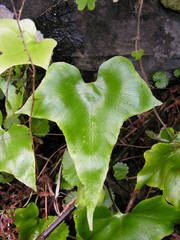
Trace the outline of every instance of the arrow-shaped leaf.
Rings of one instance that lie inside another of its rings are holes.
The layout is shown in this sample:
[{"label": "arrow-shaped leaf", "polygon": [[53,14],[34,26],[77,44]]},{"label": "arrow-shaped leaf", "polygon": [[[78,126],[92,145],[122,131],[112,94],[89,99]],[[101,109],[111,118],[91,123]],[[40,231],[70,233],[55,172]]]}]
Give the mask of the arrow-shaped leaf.
[{"label": "arrow-shaped leaf", "polygon": [[35,190],[36,190],[35,166],[35,161],[33,152],[32,147],[32,140],[29,133],[29,129],[27,127],[18,125],[19,126],[13,125],[8,129],[10,130],[6,131],[2,129],[0,129],[0,170],[1,172],[5,172],[15,175],[13,176],[22,182],[29,187]]},{"label": "arrow-shaped leaf", "polygon": [[[77,173],[81,182],[84,187],[84,197],[83,202],[85,202],[88,210],[87,212],[90,225],[92,229],[93,212],[98,201],[102,188],[108,169],[111,154],[114,144],[116,143],[120,128],[125,120],[134,115],[139,114],[161,104],[160,102],[153,97],[151,91],[135,70],[131,62],[126,58],[118,56],[107,61],[101,65],[98,74],[97,82],[87,84],[83,81],[79,70],[75,67],[66,63],[55,63],[50,66],[45,77],[35,93],[35,99],[33,117],[47,119],[51,120],[56,122],[63,132],[65,136],[69,152],[74,162]],[[31,104],[31,97],[24,106],[18,113],[30,114]]]},{"label": "arrow-shaped leaf", "polygon": [[[0,74],[12,66],[26,64],[30,64],[27,53],[26,52],[21,38],[16,20],[12,19],[1,19],[0,22]],[[38,39],[38,33],[34,24],[34,22],[29,19],[25,19],[20,21],[20,25],[23,33],[25,43],[32,60],[33,64],[41,67],[47,69],[50,61],[53,49],[56,45],[56,41],[52,39]]]},{"label": "arrow-shaped leaf", "polygon": [[144,155],[146,162],[144,167],[139,173],[137,177],[137,188],[139,189],[146,184],[153,187],[157,187],[163,190],[163,193],[166,199],[180,209],[180,149],[179,144],[159,143],[153,146],[151,150],[146,151]]},{"label": "arrow-shaped leaf", "polygon": [[127,214],[123,214],[111,215],[108,209],[104,207],[99,207],[95,210],[94,219],[94,228],[93,232],[89,232],[88,225],[86,219],[86,211],[83,209],[79,209],[75,212],[74,216],[76,225],[77,237],[78,240],[101,240],[99,239],[107,240],[111,239],[112,240],[160,240],[164,237],[172,233],[174,224],[180,220],[180,212],[173,207],[167,204],[167,202],[160,196],[158,196],[141,202],[134,208],[132,212]]}]

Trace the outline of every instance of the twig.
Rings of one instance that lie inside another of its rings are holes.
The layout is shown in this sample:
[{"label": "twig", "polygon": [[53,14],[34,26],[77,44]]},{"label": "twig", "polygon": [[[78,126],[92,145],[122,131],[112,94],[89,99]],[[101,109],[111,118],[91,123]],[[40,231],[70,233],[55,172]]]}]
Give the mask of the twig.
[{"label": "twig", "polygon": [[54,230],[58,227],[61,222],[62,224],[62,220],[63,222],[64,220],[71,212],[75,210],[75,204],[76,198],[73,198],[71,202],[67,205],[59,217],[57,217],[57,219],[47,227],[47,229],[36,239],[39,240],[43,240],[47,238],[51,233]]},{"label": "twig", "polygon": [[24,8],[24,5],[26,0],[22,0],[21,8],[19,10],[18,15],[18,19],[22,18],[21,17],[22,12]]},{"label": "twig", "polygon": [[177,234],[175,233],[171,236],[173,236],[175,240],[180,240],[180,236]]},{"label": "twig", "polygon": [[[29,119],[29,125],[30,133],[32,140],[32,145],[34,151],[34,146],[32,130],[32,116],[34,105],[35,86],[35,82],[36,72],[35,67],[33,63],[30,55],[25,42],[23,32],[21,28],[20,22],[20,18],[17,13],[14,2],[15,1],[11,0],[11,3],[13,8],[14,14],[16,18],[19,30],[20,36],[21,39],[26,53],[28,57],[29,62],[31,63],[32,69],[32,102],[30,114]],[[24,6],[25,0],[24,2],[23,0],[22,5],[20,9],[20,17]]]},{"label": "twig", "polygon": [[129,202],[125,211],[125,213],[128,213],[131,209],[133,206],[134,202],[136,198],[136,196],[138,192],[139,191],[135,188],[130,198]]}]

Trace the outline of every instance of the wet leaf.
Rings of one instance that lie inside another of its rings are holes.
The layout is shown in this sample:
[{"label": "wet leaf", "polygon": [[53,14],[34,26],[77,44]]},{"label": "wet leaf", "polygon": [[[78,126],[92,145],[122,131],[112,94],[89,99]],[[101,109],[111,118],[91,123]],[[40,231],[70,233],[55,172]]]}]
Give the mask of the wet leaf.
[{"label": "wet leaf", "polygon": [[[24,46],[21,39],[16,19],[0,19],[0,52],[2,53],[0,56],[0,74],[2,73],[12,66],[26,64],[30,64],[26,51],[24,50]],[[33,64],[41,67],[45,69],[48,67],[54,47],[56,46],[56,41],[52,39],[44,39],[40,41],[36,42],[36,28],[33,21],[29,19],[25,19],[20,21],[21,28],[24,36],[24,40],[26,44],[27,48],[32,60]]]},{"label": "wet leaf", "polygon": [[[61,62],[52,64],[48,70],[46,75],[42,82],[35,92],[35,100],[34,104],[33,117],[38,118],[48,119],[56,122],[64,134],[66,139],[68,150],[74,162],[75,168],[81,183],[84,189],[82,204],[86,204],[88,211],[87,211],[90,227],[92,228],[93,213],[98,201],[108,169],[111,154],[113,147],[117,140],[120,128],[125,120],[134,115],[147,111],[156,106],[161,104],[158,100],[153,97],[151,92],[147,85],[140,77],[135,70],[131,62],[126,58],[118,56],[107,61],[101,65],[98,74],[98,78],[96,82],[86,84],[82,79],[80,72],[77,68],[69,64]],[[16,113],[30,114],[31,104],[31,96],[24,106]]]},{"label": "wet leaf", "polygon": [[94,229],[91,233],[89,230],[86,218],[86,213],[85,209],[78,209],[74,214],[77,236],[77,240],[101,240],[99,239],[108,240],[137,240],[160,240],[164,237],[172,233],[174,229],[174,224],[180,220],[180,212],[173,207],[167,204],[167,202],[160,196],[158,196],[141,202],[133,209],[131,213],[125,214],[121,214],[111,215],[108,209],[104,207],[97,207],[95,211],[94,218]]},{"label": "wet leaf", "polygon": [[180,209],[180,154],[180,150],[179,145],[172,144],[166,143],[159,143],[154,145],[153,145],[152,149],[145,152],[144,156],[146,161],[144,166],[142,170],[138,173],[137,180],[137,189],[139,189],[146,184],[153,187],[157,187],[163,190],[163,194],[166,199]]},{"label": "wet leaf", "polygon": [[0,172],[5,172],[14,175],[14,177],[29,187],[36,191],[35,165],[35,161],[33,152],[32,147],[32,140],[29,133],[29,129],[26,127],[21,125],[15,126],[17,125],[12,125],[7,132],[6,130],[0,129]]}]

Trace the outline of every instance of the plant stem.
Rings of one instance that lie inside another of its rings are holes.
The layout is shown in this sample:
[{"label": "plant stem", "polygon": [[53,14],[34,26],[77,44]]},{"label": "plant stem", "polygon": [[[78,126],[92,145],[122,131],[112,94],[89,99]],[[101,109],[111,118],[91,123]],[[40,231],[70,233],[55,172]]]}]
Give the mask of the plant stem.
[{"label": "plant stem", "polygon": [[54,230],[58,227],[61,222],[62,224],[62,220],[63,222],[64,220],[71,212],[75,210],[75,204],[76,198],[74,198],[65,208],[59,217],[56,217],[58,218],[47,227],[47,229],[35,240],[43,240],[47,238],[51,233]]}]

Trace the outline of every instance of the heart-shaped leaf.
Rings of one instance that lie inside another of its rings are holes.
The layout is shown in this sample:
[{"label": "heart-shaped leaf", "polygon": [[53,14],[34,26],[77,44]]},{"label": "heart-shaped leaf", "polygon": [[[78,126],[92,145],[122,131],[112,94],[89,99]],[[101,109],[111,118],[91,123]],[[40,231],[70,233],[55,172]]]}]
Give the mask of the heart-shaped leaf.
[{"label": "heart-shaped leaf", "polygon": [[2,129],[0,129],[0,171],[2,172],[6,172],[14,175],[14,177],[36,191],[35,165],[35,161],[33,152],[32,147],[32,140],[27,127],[18,125],[19,126],[13,125],[8,129],[10,130],[6,131]]},{"label": "heart-shaped leaf", "polygon": [[[111,154],[114,144],[116,143],[120,128],[125,120],[134,115],[147,111],[161,103],[153,97],[151,91],[135,70],[131,62],[126,58],[118,56],[107,61],[101,65],[98,74],[98,78],[96,82],[87,84],[83,81],[79,70],[75,67],[66,63],[55,63],[50,66],[45,77],[35,93],[35,100],[34,104],[33,117],[47,119],[55,121],[64,133],[70,155],[74,161],[75,167],[81,183],[84,187],[84,194],[83,203],[85,202],[88,210],[87,212],[90,226],[92,227],[93,212],[98,201],[108,169]],[[30,114],[32,100],[30,97],[24,106],[18,113]]]},{"label": "heart-shaped leaf", "polygon": [[93,10],[95,8],[95,4],[96,0],[76,0],[76,4],[78,5],[78,10],[80,11],[84,10],[84,9],[86,6],[87,5],[89,10]]},{"label": "heart-shaped leaf", "polygon": [[[0,74],[12,66],[26,64],[30,64],[27,53],[26,52],[21,38],[16,20],[12,19],[0,19]],[[33,21],[29,19],[20,20],[20,24],[28,51],[31,57],[33,64],[41,67],[47,69],[50,61],[53,49],[56,45],[56,41],[52,39],[37,39],[37,31]]]},{"label": "heart-shaped leaf", "polygon": [[179,144],[159,143],[153,146],[151,150],[146,151],[144,155],[146,162],[142,170],[138,173],[137,180],[137,189],[139,189],[146,184],[153,187],[157,187],[163,190],[163,194],[167,200],[176,206],[176,207],[180,208],[180,151]]},{"label": "heart-shaped leaf", "polygon": [[[45,230],[50,223],[54,221],[56,217],[52,216],[48,216],[47,222],[44,217],[40,219],[38,218],[39,212],[38,208],[35,203],[30,203],[26,208],[22,208],[16,209],[15,213],[16,213],[15,221],[15,225],[17,226],[19,233],[19,239],[22,240],[36,240],[39,235]],[[63,222],[53,231],[47,239],[48,240],[66,240],[68,236],[69,232],[67,225]]]},{"label": "heart-shaped leaf", "polygon": [[76,225],[77,240],[101,240],[99,239],[108,240],[160,240],[164,237],[172,233],[174,224],[180,220],[180,212],[173,207],[167,204],[161,195],[141,202],[133,209],[131,213],[125,214],[121,214],[111,215],[107,208],[103,207],[97,207],[95,211],[94,218],[94,228],[93,233],[89,231],[87,222],[86,217],[86,211],[83,209],[79,209],[75,212],[74,216]]}]

